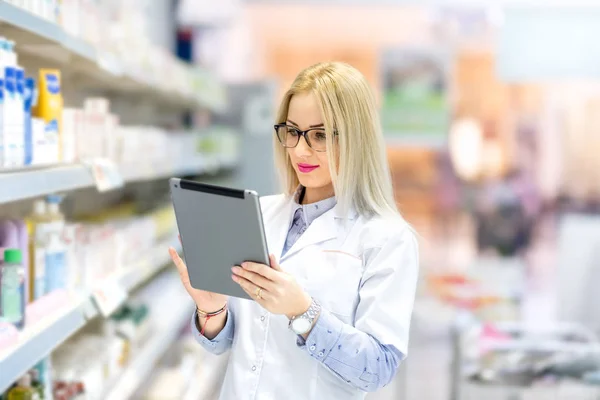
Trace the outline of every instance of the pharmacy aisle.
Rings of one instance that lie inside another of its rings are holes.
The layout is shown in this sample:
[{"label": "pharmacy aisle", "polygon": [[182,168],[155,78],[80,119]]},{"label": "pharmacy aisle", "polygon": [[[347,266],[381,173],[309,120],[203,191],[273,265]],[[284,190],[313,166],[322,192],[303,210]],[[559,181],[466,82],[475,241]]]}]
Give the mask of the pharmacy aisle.
[{"label": "pharmacy aisle", "polygon": [[178,247],[176,224],[168,192],[168,178],[176,175],[216,183],[228,178],[238,163],[237,132],[211,122],[226,106],[224,86],[208,71],[178,58],[173,50],[155,41],[160,23],[146,0],[124,2],[75,0],[0,1],[0,234],[0,398],[4,400],[31,399],[130,399],[143,393],[151,376],[161,377],[155,366],[176,345],[180,356],[176,361],[188,365],[186,378],[191,382],[200,365],[190,362],[189,342],[183,339],[192,308],[175,272],[169,269],[168,246]]}]

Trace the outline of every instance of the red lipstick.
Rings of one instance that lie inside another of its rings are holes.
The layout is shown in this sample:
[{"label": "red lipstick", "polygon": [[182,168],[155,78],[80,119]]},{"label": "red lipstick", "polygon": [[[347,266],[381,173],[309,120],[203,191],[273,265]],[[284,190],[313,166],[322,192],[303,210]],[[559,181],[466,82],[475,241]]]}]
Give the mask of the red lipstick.
[{"label": "red lipstick", "polygon": [[301,163],[299,163],[298,166],[299,171],[303,173],[309,173],[318,168],[320,167],[317,165],[313,165]]}]

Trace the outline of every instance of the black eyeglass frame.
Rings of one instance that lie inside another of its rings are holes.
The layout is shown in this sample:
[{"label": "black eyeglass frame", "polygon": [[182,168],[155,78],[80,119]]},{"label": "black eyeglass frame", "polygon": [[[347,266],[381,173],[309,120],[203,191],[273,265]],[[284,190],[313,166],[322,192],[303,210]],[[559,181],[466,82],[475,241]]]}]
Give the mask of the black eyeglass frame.
[{"label": "black eyeglass frame", "polygon": [[[294,126],[287,125],[286,123],[274,124],[274,129],[277,137],[282,146],[286,148],[295,148],[299,144],[301,135],[304,138],[309,147],[317,152],[325,152],[328,150],[318,150],[313,148],[307,135],[311,131],[319,130],[320,131],[324,131],[324,128],[311,128],[307,130],[303,131],[298,128]],[[277,130],[284,127],[291,128],[298,132],[298,138],[297,143],[293,146],[287,146],[279,135]],[[339,134],[335,130],[332,135],[336,136]]]}]

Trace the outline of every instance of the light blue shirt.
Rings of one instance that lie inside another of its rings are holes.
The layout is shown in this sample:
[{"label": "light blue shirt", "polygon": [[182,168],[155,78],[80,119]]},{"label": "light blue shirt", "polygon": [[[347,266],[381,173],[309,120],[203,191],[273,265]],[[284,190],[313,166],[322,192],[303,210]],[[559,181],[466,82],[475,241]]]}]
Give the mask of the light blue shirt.
[{"label": "light blue shirt", "polygon": [[287,236],[281,256],[283,257],[293,245],[302,235],[313,221],[335,207],[336,203],[335,196],[312,204],[302,205],[295,201],[294,214],[288,232]]},{"label": "light blue shirt", "polygon": [[[394,376],[404,355],[394,347],[379,343],[375,338],[343,322],[323,308],[306,341],[301,336],[297,336],[297,344],[300,349],[306,352],[317,361],[325,365],[328,369],[354,387],[367,392],[373,392],[388,384]],[[302,205],[297,202],[284,246],[282,256],[287,252],[306,230],[313,221],[337,205],[334,197],[319,202],[306,205]],[[192,330],[198,342],[206,349],[215,354],[221,354],[230,348],[233,340],[234,328],[234,321],[233,310],[229,308],[226,324],[219,334],[212,341],[199,334],[196,323],[197,317],[195,313],[192,322]]]}]

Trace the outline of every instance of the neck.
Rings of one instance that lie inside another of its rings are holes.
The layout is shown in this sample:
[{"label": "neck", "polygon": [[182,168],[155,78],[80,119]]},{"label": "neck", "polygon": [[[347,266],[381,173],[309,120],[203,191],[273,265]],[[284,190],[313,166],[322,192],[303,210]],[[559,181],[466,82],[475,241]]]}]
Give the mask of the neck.
[{"label": "neck", "polygon": [[335,194],[332,184],[328,186],[319,188],[305,188],[304,195],[302,199],[301,204],[310,204],[318,202],[334,196]]}]

